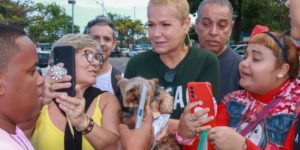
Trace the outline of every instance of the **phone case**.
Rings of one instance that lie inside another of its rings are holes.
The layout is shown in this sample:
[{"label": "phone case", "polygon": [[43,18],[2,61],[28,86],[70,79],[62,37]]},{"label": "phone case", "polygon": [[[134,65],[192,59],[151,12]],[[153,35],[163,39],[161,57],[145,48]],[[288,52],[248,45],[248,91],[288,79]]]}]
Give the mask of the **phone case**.
[{"label": "phone case", "polygon": [[[204,108],[208,108],[211,110],[208,112],[208,116],[204,116],[206,117],[215,116],[215,113],[213,99],[212,87],[210,83],[211,82],[188,82],[187,86],[188,90],[189,98],[189,103],[197,102],[198,103],[193,109],[192,107],[191,113],[197,112],[198,111]],[[214,119],[213,121],[203,125],[211,125],[211,127],[214,127],[215,125]]]},{"label": "phone case", "polygon": [[67,74],[71,76],[72,76],[71,85],[71,87],[70,88],[58,90],[58,91],[63,92],[67,92],[69,96],[70,96],[74,97],[76,93],[75,90],[75,50],[73,46],[59,46],[54,48],[54,64],[63,63],[65,68],[67,69]]}]

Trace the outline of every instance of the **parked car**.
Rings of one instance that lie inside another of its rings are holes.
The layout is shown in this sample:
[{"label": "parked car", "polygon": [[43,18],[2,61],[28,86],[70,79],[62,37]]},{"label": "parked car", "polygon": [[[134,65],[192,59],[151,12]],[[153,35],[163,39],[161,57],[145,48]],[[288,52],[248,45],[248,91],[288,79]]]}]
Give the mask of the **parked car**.
[{"label": "parked car", "polygon": [[119,47],[117,48],[116,48],[111,52],[110,57],[116,57],[114,56],[121,57],[121,52]]},{"label": "parked car", "polygon": [[121,48],[121,54],[122,56],[126,56],[129,57],[128,52],[129,54],[129,49],[127,48]]},{"label": "parked car", "polygon": [[146,51],[147,50],[145,50],[142,48],[134,48],[136,49],[131,49],[128,54],[129,57],[132,57],[138,54]]},{"label": "parked car", "polygon": [[132,57],[136,55],[137,53],[136,54],[136,49],[132,48],[134,49],[130,49],[128,55],[130,57]]},{"label": "parked car", "polygon": [[50,68],[49,62],[49,58],[50,56],[48,52],[44,53],[38,53],[38,66],[36,68],[39,73],[43,76],[45,76],[48,71]]},{"label": "parked car", "polygon": [[232,49],[243,57],[244,57],[244,54],[248,46],[248,44],[239,44],[235,45],[230,45],[228,46],[232,48]]},{"label": "parked car", "polygon": [[48,66],[49,64],[49,54],[45,53],[38,53],[38,65],[40,68],[44,68]]}]

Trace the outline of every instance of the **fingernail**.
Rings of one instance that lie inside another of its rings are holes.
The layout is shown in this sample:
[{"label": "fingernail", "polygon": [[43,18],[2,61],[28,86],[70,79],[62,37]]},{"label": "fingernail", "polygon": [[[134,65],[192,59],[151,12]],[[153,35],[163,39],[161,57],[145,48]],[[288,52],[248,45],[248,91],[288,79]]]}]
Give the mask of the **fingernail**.
[{"label": "fingernail", "polygon": [[59,103],[61,100],[58,98],[54,99],[57,100],[55,101]]},{"label": "fingernail", "polygon": [[210,108],[205,108],[205,111],[208,112],[210,111]]}]

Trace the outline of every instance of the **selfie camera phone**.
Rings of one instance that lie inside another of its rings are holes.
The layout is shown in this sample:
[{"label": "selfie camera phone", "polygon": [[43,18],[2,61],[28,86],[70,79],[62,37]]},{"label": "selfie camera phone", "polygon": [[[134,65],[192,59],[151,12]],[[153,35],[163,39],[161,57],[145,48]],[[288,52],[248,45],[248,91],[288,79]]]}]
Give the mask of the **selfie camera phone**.
[{"label": "selfie camera phone", "polygon": [[67,69],[67,74],[71,76],[72,78],[70,82],[71,82],[71,86],[70,88],[58,90],[60,92],[67,92],[69,96],[74,97],[76,93],[75,90],[75,50],[73,46],[58,46],[54,48],[54,65],[55,65],[59,63],[63,63],[65,68]]},{"label": "selfie camera phone", "polygon": [[143,122],[143,117],[145,104],[147,93],[147,87],[146,83],[143,83],[142,87],[141,96],[139,102],[138,110],[137,114],[136,125],[135,123],[135,128],[140,128]]},{"label": "selfie camera phone", "polygon": [[[192,107],[191,113],[193,113],[201,110],[205,108],[209,108],[210,110],[207,115],[206,115],[202,117],[206,117],[215,116],[214,106],[213,99],[212,87],[210,82],[188,82],[187,85],[189,97],[189,103],[192,103],[197,102],[197,104],[193,109]],[[203,125],[209,125],[212,127],[216,126],[215,125],[214,119],[213,121]]]}]

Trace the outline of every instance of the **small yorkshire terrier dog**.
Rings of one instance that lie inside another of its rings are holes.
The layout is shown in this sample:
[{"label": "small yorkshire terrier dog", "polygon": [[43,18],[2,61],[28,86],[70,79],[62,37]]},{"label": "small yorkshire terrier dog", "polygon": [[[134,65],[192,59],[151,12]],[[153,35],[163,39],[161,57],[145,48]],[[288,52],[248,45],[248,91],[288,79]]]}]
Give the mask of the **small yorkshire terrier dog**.
[{"label": "small yorkshire terrier dog", "polygon": [[[153,115],[156,116],[162,114],[171,114],[173,111],[173,97],[166,91],[157,84],[158,83],[158,79],[152,79],[148,80],[144,78],[140,77],[136,77],[129,79],[123,78],[119,75],[117,75],[118,83],[118,84],[120,88],[123,99],[123,103],[125,107],[129,107],[129,113],[121,115],[121,119],[125,123],[131,128],[133,128],[135,123],[135,119],[132,115],[136,113],[141,95],[140,96],[143,83],[146,83],[147,87],[147,94],[145,104],[145,106],[149,105],[153,112]],[[166,140],[157,144],[156,145],[154,149],[157,150],[175,150],[180,149],[180,147],[177,142],[174,136],[169,135]],[[131,120],[129,121],[125,121],[127,120]],[[128,118],[133,117],[129,119]]]}]

